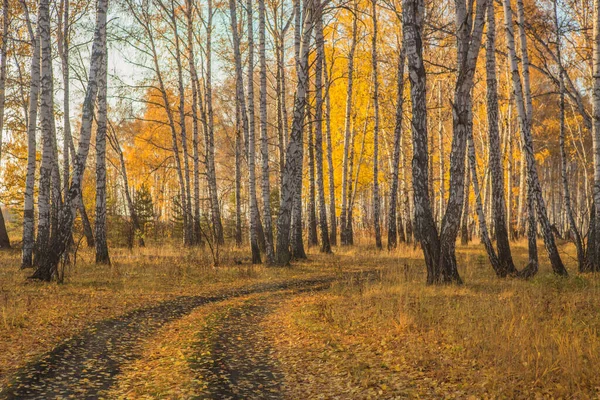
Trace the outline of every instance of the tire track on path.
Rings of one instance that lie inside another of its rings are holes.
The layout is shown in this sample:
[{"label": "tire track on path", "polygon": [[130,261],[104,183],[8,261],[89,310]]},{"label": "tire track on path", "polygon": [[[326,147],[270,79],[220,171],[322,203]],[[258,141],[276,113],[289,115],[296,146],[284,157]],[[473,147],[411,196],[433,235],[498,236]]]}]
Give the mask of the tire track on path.
[{"label": "tire track on path", "polygon": [[258,284],[212,296],[184,296],[152,306],[132,311],[124,315],[95,323],[77,335],[67,340],[39,359],[26,366],[16,374],[9,385],[0,391],[0,399],[51,399],[60,398],[93,399],[101,398],[103,392],[110,388],[120,371],[122,365],[139,357],[143,338],[150,336],[165,324],[189,314],[195,309],[203,305],[245,295],[292,289],[302,289],[317,285],[329,285],[336,277],[293,280],[276,283]]}]

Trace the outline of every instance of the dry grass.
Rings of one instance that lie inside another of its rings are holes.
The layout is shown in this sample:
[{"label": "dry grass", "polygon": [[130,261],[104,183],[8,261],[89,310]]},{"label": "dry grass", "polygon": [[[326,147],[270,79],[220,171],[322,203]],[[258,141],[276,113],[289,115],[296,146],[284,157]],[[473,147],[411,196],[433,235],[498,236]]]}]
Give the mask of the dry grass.
[{"label": "dry grass", "polygon": [[[420,248],[403,247],[391,253],[377,251],[371,246],[337,249],[335,257],[310,253],[310,261],[295,264],[294,268],[268,268],[234,264],[248,252],[227,248],[221,268],[213,268],[205,252],[171,247],[140,249],[133,252],[112,250],[113,267],[94,266],[92,252],[81,252],[77,266],[68,271],[65,284],[43,284],[26,280],[28,271],[18,271],[18,253],[0,253],[0,385],[18,368],[90,323],[175,296],[208,293],[259,282],[338,273],[344,271],[382,269],[374,282],[341,281],[328,291],[298,295],[282,302],[277,312],[267,316],[264,325],[273,341],[285,378],[286,398],[529,398],[594,398],[600,396],[600,275],[580,275],[575,271],[572,246],[562,245],[561,252],[571,275],[568,279],[553,276],[544,258],[538,275],[534,280],[498,279],[493,274],[481,245],[459,248],[460,272],[466,283],[462,286],[427,287]],[[143,358],[126,367],[112,395],[139,398],[185,398],[201,384],[190,370],[191,346],[207,319],[229,303],[203,306],[189,316],[169,324],[146,342]],[[526,258],[525,243],[514,245],[514,254],[518,267],[524,266]]]},{"label": "dry grass", "polygon": [[203,380],[194,369],[192,365],[194,359],[198,357],[207,356],[206,354],[196,354],[198,347],[198,332],[206,328],[211,319],[219,315],[226,309],[243,303],[254,296],[244,296],[218,303],[210,304],[199,308],[187,316],[168,324],[153,336],[144,342],[140,358],[124,366],[114,387],[106,394],[106,398],[119,399],[154,399],[158,398],[179,399],[188,399],[197,396],[198,392],[203,389]]},{"label": "dry grass", "polygon": [[[563,398],[596,398],[600,392],[600,277],[595,275],[577,275],[568,255],[563,252],[572,276],[566,279],[553,276],[544,260],[540,274],[534,280],[496,279],[480,246],[473,245],[460,250],[461,273],[466,282],[464,286],[426,287],[419,251],[403,248],[391,254],[385,253],[373,258],[364,248],[356,249],[354,264],[379,264],[385,268],[380,281],[372,284],[343,283],[326,293],[298,297],[282,305],[281,312],[270,316],[270,326],[286,326],[273,337],[286,371],[290,398],[309,396],[328,398],[349,396],[353,398],[429,397],[524,398],[540,397]],[[525,265],[524,243],[515,247],[516,263]],[[562,247],[569,254],[573,249]]]},{"label": "dry grass", "polygon": [[[93,251],[85,249],[79,252],[77,263],[66,271],[66,278],[64,284],[44,283],[28,280],[31,270],[19,270],[20,255],[18,251],[0,252],[0,387],[6,384],[11,374],[26,363],[33,360],[93,322],[121,314],[128,311],[181,295],[200,295],[255,283],[329,274],[336,270],[334,263],[303,262],[294,268],[268,268],[250,265],[246,262],[247,252],[233,248],[224,250],[220,268],[214,268],[207,250],[197,249],[184,249],[173,246],[136,249],[132,252],[122,249],[111,249],[112,266],[95,266]],[[244,260],[241,265],[235,260]]]}]

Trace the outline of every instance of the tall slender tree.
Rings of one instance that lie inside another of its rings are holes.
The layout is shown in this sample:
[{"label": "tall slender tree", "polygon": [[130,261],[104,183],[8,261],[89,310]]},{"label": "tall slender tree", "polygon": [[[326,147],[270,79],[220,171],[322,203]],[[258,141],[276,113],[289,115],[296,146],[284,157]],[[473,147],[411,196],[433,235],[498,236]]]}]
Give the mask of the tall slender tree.
[{"label": "tall slender tree", "polygon": [[494,2],[489,0],[487,15],[486,71],[487,89],[487,107],[489,154],[489,163],[491,174],[493,219],[498,253],[498,271],[500,276],[513,275],[517,273],[512,258],[505,215],[506,207],[504,192],[504,171],[500,151],[500,138],[498,120],[498,98],[496,73],[495,34],[496,28]]},{"label": "tall slender tree", "polygon": [[277,221],[277,236],[276,261],[280,264],[288,264],[292,255],[290,247],[290,236],[293,202],[297,189],[301,185],[302,169],[302,132],[304,123],[308,81],[309,56],[312,32],[314,27],[314,14],[315,0],[306,0],[304,11],[303,25],[299,53],[299,59],[297,73],[297,84],[294,102],[294,110],[291,134],[286,153],[286,161],[282,186],[282,193],[279,213]]},{"label": "tall slender tree", "polygon": [[372,8],[372,22],[373,26],[372,43],[372,70],[373,92],[374,117],[373,138],[373,214],[375,235],[376,247],[382,250],[382,245],[380,221],[379,169],[379,160],[378,158],[379,146],[379,85],[377,51],[377,0],[371,0]]},{"label": "tall slender tree", "polygon": [[348,76],[347,80],[346,103],[344,122],[344,146],[343,155],[342,178],[342,189],[341,194],[342,198],[340,218],[341,234],[341,238],[340,242],[343,246],[348,244],[348,216],[349,212],[348,207],[348,193],[351,189],[347,181],[352,178],[348,176],[349,158],[351,138],[352,134],[351,129],[352,103],[353,99],[354,64],[354,60],[358,37],[358,18],[357,1],[353,0],[353,4],[352,35],[350,48],[348,56],[347,72]]},{"label": "tall slender tree", "polygon": [[[21,266],[25,268],[33,266],[33,255],[35,243],[34,211],[34,191],[35,179],[37,146],[36,141],[36,134],[38,111],[38,103],[40,88],[40,51],[41,47],[40,34],[40,26],[38,22],[35,34],[33,33],[26,4],[23,0],[23,5],[27,23],[29,29],[32,49],[29,96],[28,103],[27,149],[27,169],[25,183],[24,210],[23,217],[23,237]],[[38,20],[39,22],[39,14],[41,10],[38,7]]]},{"label": "tall slender tree", "polygon": [[594,0],[593,5],[593,66],[592,113],[593,129],[592,127],[593,151],[594,183],[593,195],[594,203],[594,215],[595,229],[592,231],[594,240],[587,246],[594,249],[594,257],[589,257],[593,270],[600,271],[600,235],[598,232],[598,226],[600,219],[600,0]]},{"label": "tall slender tree", "polygon": [[106,233],[106,149],[107,123],[107,53],[106,51],[100,61],[101,65],[98,78],[98,92],[97,99],[98,105],[96,139],[96,209],[95,229],[96,263],[103,264],[110,264],[110,258],[108,248]]},{"label": "tall slender tree", "polygon": [[[3,0],[3,9],[2,16],[3,26],[2,30],[3,34],[1,38],[2,42],[0,45],[0,166],[1,166],[3,139],[5,104],[5,90],[6,82],[7,60],[8,52],[9,24],[9,4],[8,0]],[[0,209],[0,249],[6,248],[10,248],[10,242],[5,223],[5,220],[1,208]]]},{"label": "tall slender tree", "polygon": [[263,214],[265,237],[265,242],[266,264],[274,264],[274,253],[272,223],[272,219],[270,199],[271,194],[270,185],[269,154],[267,123],[267,80],[266,47],[265,0],[258,0],[259,22],[259,47],[260,69],[260,91],[259,95],[260,107],[260,129],[262,172],[262,188]]},{"label": "tall slender tree", "polygon": [[[33,278],[48,281],[55,277],[58,271],[58,263],[67,249],[71,235],[77,205],[76,201],[81,192],[83,177],[90,145],[94,104],[98,93],[98,81],[103,58],[106,54],[107,49],[106,42],[106,20],[108,5],[108,0],[98,0],[96,8],[96,25],[92,47],[87,87],[83,105],[82,120],[76,160],[68,193],[66,197],[64,206],[61,210],[59,224],[52,236],[52,244],[45,247],[40,259],[40,263],[34,273]],[[44,6],[44,11],[39,13],[42,17],[39,23],[43,24],[40,30],[42,53],[42,100],[49,86],[43,78],[51,78],[51,72],[48,74],[48,66],[51,62],[49,47],[49,10],[46,0],[41,0],[40,5]],[[44,110],[49,104],[44,105],[45,101],[41,100],[40,112],[43,120]]]},{"label": "tall slender tree", "polygon": [[467,139],[472,133],[472,92],[475,69],[481,44],[487,6],[487,0],[477,0],[475,11],[463,0],[456,2],[457,55],[458,65],[457,77],[454,94],[453,115],[453,138],[450,159],[450,192],[440,234],[440,257],[439,274],[434,281],[441,282],[461,282],[456,263],[455,246],[461,218],[464,200],[465,159]]},{"label": "tall slender tree", "polygon": [[248,61],[247,108],[248,130],[247,139],[248,185],[249,191],[250,213],[250,231],[251,241],[253,241],[252,237],[255,236],[257,246],[252,245],[252,262],[256,264],[261,262],[258,235],[259,237],[258,227],[259,223],[257,198],[256,194],[255,147],[255,125],[254,98],[254,34],[253,29],[254,25],[253,14],[253,4],[252,0],[247,0],[246,5],[248,29],[247,33],[248,37]]},{"label": "tall slender tree", "polygon": [[[518,68],[513,25],[512,10],[509,0],[504,0],[505,27],[515,101],[518,111],[522,145],[525,156],[528,185],[528,197],[533,196],[537,217],[540,223],[548,255],[555,274],[564,275],[568,274],[559,254],[547,214],[545,201],[542,195],[541,187],[538,176],[531,134],[532,116],[533,111],[531,103],[531,98],[528,69],[529,65],[527,55],[527,45],[524,27],[520,34],[524,77],[522,86]],[[533,244],[535,237],[535,223],[533,228],[528,229],[531,235],[529,239],[530,265],[534,264],[537,270],[537,250]],[[521,1],[517,1],[519,13],[519,25],[524,24],[524,16],[523,5]],[[531,226],[533,217],[529,216]],[[527,209],[532,210],[531,205]],[[526,271],[524,275],[530,275]]]},{"label": "tall slender tree", "polygon": [[[398,60],[397,77],[396,105],[393,154],[392,158],[391,181],[391,186],[389,196],[388,233],[388,242],[387,246],[389,250],[396,248],[398,241],[398,230],[403,228],[397,224],[398,180],[399,176],[403,115],[404,93],[404,65],[405,59],[404,50],[400,49]],[[404,231],[400,234],[404,237]]]},{"label": "tall slender tree", "polygon": [[323,16],[322,7],[318,7],[315,25],[315,42],[317,54],[315,69],[315,143],[314,141],[316,168],[316,182],[319,228],[321,243],[320,251],[324,253],[331,253],[331,244],[328,230],[324,180],[323,151],[323,73],[325,54],[324,48],[323,25]]},{"label": "tall slender tree", "polygon": [[207,0],[206,39],[205,52],[206,56],[205,79],[205,104],[206,102],[207,125],[205,129],[205,157],[206,169],[210,200],[212,222],[213,228],[217,243],[224,244],[224,236],[221,213],[219,204],[218,195],[217,178],[215,160],[214,119],[213,100],[212,77],[212,52],[213,18],[215,11],[213,4],[213,0]]}]

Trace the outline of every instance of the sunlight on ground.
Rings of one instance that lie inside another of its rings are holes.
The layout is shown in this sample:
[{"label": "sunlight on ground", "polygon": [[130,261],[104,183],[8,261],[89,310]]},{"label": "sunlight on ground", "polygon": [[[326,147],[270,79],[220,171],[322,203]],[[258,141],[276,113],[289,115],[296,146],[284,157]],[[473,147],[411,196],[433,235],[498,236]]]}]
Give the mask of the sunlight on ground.
[{"label": "sunlight on ground", "polygon": [[[93,322],[180,295],[202,295],[260,282],[322,276],[336,276],[340,279],[328,291],[299,294],[285,298],[273,313],[266,316],[261,325],[271,338],[284,378],[286,398],[332,397],[351,398],[414,397],[485,397],[530,398],[535,396],[589,398],[600,392],[600,276],[577,274],[571,245],[562,244],[561,251],[571,275],[567,279],[553,276],[540,248],[541,262],[540,274],[530,281],[496,278],[480,245],[459,247],[460,272],[466,284],[459,286],[426,286],[420,249],[405,245],[392,252],[379,252],[371,246],[336,249],[335,256],[320,255],[313,248],[309,260],[288,268],[269,268],[249,265],[244,250],[227,249],[221,267],[213,268],[207,252],[170,247],[112,251],[112,267],[95,266],[92,251],[82,251],[63,285],[27,281],[28,271],[18,271],[19,253],[0,253],[0,384],[5,384],[16,369]],[[185,398],[202,385],[202,377],[194,374],[189,364],[202,355],[193,353],[199,332],[223,310],[245,301],[246,297],[200,307],[188,316],[168,324],[144,342],[141,358],[125,366],[112,393],[116,397]],[[381,270],[371,282],[342,276],[341,271]],[[525,242],[513,245],[516,268],[524,267],[526,259]]]}]

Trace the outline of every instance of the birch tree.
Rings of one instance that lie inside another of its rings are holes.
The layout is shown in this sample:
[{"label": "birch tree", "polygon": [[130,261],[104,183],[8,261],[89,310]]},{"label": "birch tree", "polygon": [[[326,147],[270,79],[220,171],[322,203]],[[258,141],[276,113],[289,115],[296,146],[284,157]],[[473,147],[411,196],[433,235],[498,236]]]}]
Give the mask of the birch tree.
[{"label": "birch tree", "polygon": [[[38,21],[40,36],[41,53],[40,102],[40,122],[42,138],[42,161],[40,167],[40,174],[38,194],[38,225],[34,263],[37,268],[34,274],[36,276],[50,248],[52,193],[52,174],[54,159],[53,143],[55,135],[54,112],[54,98],[51,36],[49,0],[41,0],[39,4],[39,17]],[[55,271],[44,272],[43,280],[51,280]]]},{"label": "birch tree", "polygon": [[212,221],[214,233],[218,244],[224,244],[224,236],[221,213],[219,205],[216,168],[215,163],[214,119],[213,102],[212,75],[212,51],[213,17],[215,12],[212,0],[207,0],[206,42],[205,51],[206,55],[205,84],[205,99],[207,114],[207,125],[205,128],[205,157],[206,169],[210,200]]},{"label": "birch tree", "polygon": [[453,115],[453,138],[450,159],[450,192],[440,234],[440,261],[439,270],[440,274],[433,280],[440,282],[461,282],[456,263],[455,246],[463,207],[464,197],[465,157],[467,139],[472,133],[472,93],[474,73],[481,44],[487,6],[487,0],[478,0],[474,12],[466,1],[460,0],[455,2],[456,6],[457,54],[458,65],[457,76],[454,94]]},{"label": "birch tree", "polygon": [[[402,226],[397,226],[397,212],[398,190],[398,185],[400,161],[401,143],[403,116],[404,92],[404,65],[405,59],[404,50],[400,49],[398,60],[397,75],[396,106],[394,136],[394,142],[391,173],[391,187],[389,197],[388,232],[388,241],[387,246],[389,250],[396,248],[398,240],[398,228],[402,229]],[[404,236],[404,232],[402,232],[401,236]]]},{"label": "birch tree", "polygon": [[246,5],[248,29],[248,60],[247,107],[248,130],[247,139],[248,137],[247,146],[248,179],[250,210],[250,223],[251,237],[255,234],[257,246],[252,245],[252,262],[256,264],[261,262],[258,244],[258,226],[259,222],[256,192],[255,152],[255,124],[254,101],[254,37],[253,28],[254,24],[253,17],[253,5],[252,0],[247,0]]},{"label": "birch tree", "polygon": [[[2,42],[0,45],[0,167],[1,167],[3,139],[5,104],[5,94],[6,78],[7,64],[8,48],[9,26],[9,5],[8,0],[3,0],[3,11],[2,16],[3,26],[2,30],[3,34],[1,38]],[[4,217],[1,208],[0,210],[0,249],[6,248],[10,248],[10,242],[5,223]]]},{"label": "birch tree", "polygon": [[[547,252],[554,272],[560,275],[568,275],[558,251],[547,215],[545,202],[543,198],[534,155],[533,143],[531,135],[532,115],[531,95],[529,81],[526,37],[523,29],[521,33],[521,43],[524,77],[522,86],[518,67],[515,46],[512,12],[511,6],[508,0],[504,0],[505,27],[515,102],[517,107],[522,145],[525,156],[528,183],[528,197],[533,196],[537,217],[540,223]],[[518,0],[519,18],[520,27],[524,22],[524,14],[522,2]],[[530,238],[530,263],[534,262],[534,258],[536,251],[532,245],[535,235]],[[529,229],[530,234],[534,233],[534,229]],[[528,218],[532,223],[532,216]],[[535,260],[536,267],[537,269],[537,260]],[[530,211],[533,207],[528,207]]]},{"label": "birch tree", "polygon": [[423,59],[423,44],[422,40],[424,11],[424,0],[403,0],[403,36],[411,88],[412,110],[412,122],[413,157],[412,164],[414,212],[414,230],[415,240],[419,242],[423,251],[427,269],[427,283],[432,284],[438,280],[439,274],[439,237],[432,211],[428,187],[429,178],[428,163],[429,154],[428,150],[427,111],[426,95],[427,79]]},{"label": "birch tree", "polygon": [[379,187],[378,153],[379,149],[379,81],[377,63],[377,0],[371,0],[372,6],[372,22],[373,26],[372,43],[372,70],[373,92],[374,117],[373,138],[373,212],[376,248],[382,249],[381,231],[380,222],[380,210]]},{"label": "birch tree", "polygon": [[594,218],[595,224],[594,241],[590,241],[589,248],[593,248],[595,257],[589,258],[593,266],[592,269],[596,271],[600,270],[600,234],[598,234],[598,221],[600,221],[600,0],[594,0],[593,5],[593,69],[592,76],[593,80],[592,97],[592,116],[593,126],[592,130],[593,146],[594,188],[593,192],[594,204]]},{"label": "birch tree", "polygon": [[556,31],[556,48],[559,71],[559,142],[561,161],[561,176],[565,209],[570,229],[576,249],[579,271],[586,271],[585,260],[585,255],[583,245],[583,241],[575,219],[571,202],[571,197],[569,185],[569,179],[567,171],[567,163],[568,161],[565,146],[565,132],[566,128],[565,123],[565,74],[562,57],[562,28],[559,22],[558,0],[553,0],[553,7],[554,26]]},{"label": "birch tree", "polygon": [[[199,117],[198,106],[200,102],[199,95],[200,85],[196,68],[193,27],[193,0],[186,0],[185,7],[187,42],[187,48],[188,52],[187,56],[190,75],[192,98],[191,104],[192,122],[192,141],[193,147],[192,151],[193,165],[193,185],[194,189],[193,202],[193,220],[194,218],[193,228],[194,244],[201,243],[200,221],[201,217],[200,212],[200,171],[199,148]],[[203,120],[206,126],[206,117]],[[210,174],[207,170],[207,179]],[[208,165],[208,156],[206,161]]]},{"label": "birch tree", "polygon": [[[236,4],[236,0],[230,0],[229,4],[231,25],[236,79],[236,101],[241,122],[241,126],[248,143],[246,149],[255,149],[250,144],[249,124],[245,101],[240,44],[238,32],[238,28]],[[250,241],[252,256],[252,264],[260,263],[260,252],[258,242],[258,237],[256,227],[256,218],[252,213],[258,211],[252,205],[256,206],[256,197],[255,192],[250,194],[251,210],[249,235],[250,233]],[[250,150],[248,153],[248,164],[250,169]],[[254,161],[254,157],[252,155],[252,165]],[[253,174],[248,177],[255,178]],[[249,185],[252,188],[253,183]]]},{"label": "birch tree", "polygon": [[[315,42],[317,54],[315,69],[315,142],[314,142],[316,166],[316,183],[318,210],[319,228],[321,242],[320,251],[324,253],[331,253],[331,244],[328,230],[326,205],[325,196],[323,156],[323,71],[325,55],[324,47],[323,26],[323,18],[322,7],[318,7],[315,25]],[[333,218],[335,218],[335,210],[333,210]]]},{"label": "birch tree", "polygon": [[333,247],[337,245],[337,223],[336,210],[335,187],[333,159],[333,147],[331,137],[331,112],[330,95],[329,90],[331,85],[330,78],[330,74],[327,69],[326,59],[323,57],[323,66],[325,85],[325,118],[327,153],[328,176],[329,196],[329,204],[330,224],[331,228],[330,233],[330,243]]},{"label": "birch tree", "polygon": [[[34,192],[36,165],[36,153],[37,149],[36,138],[36,134],[38,111],[38,103],[40,87],[40,53],[41,49],[40,32],[40,25],[38,23],[34,34],[30,21],[26,3],[23,1],[22,3],[30,35],[32,50],[30,73],[31,78],[30,83],[28,105],[27,148],[27,169],[25,181],[25,188],[23,222],[23,238],[21,267],[26,268],[33,266],[33,254],[35,245],[34,208]],[[38,7],[38,22],[39,18],[40,9]]]},{"label": "birch tree", "polygon": [[342,178],[342,187],[341,194],[342,198],[340,218],[341,236],[340,242],[343,246],[348,244],[348,200],[348,193],[350,189],[348,183],[348,170],[351,136],[351,119],[353,91],[354,59],[357,43],[358,22],[357,7],[357,2],[354,0],[353,5],[352,35],[350,48],[348,56],[347,72],[348,76],[347,80],[346,103],[344,122],[344,146],[343,155]]},{"label": "birch tree", "polygon": [[505,215],[506,206],[504,194],[504,170],[502,164],[500,150],[500,138],[498,122],[498,98],[496,73],[495,36],[496,27],[495,22],[495,11],[493,1],[489,1],[487,15],[486,73],[487,87],[487,109],[488,129],[489,163],[491,174],[492,196],[492,208],[498,254],[498,260],[497,273],[501,276],[514,275],[517,271],[513,263]]},{"label": "birch tree", "polygon": [[[82,181],[90,145],[94,103],[98,93],[98,81],[103,59],[106,55],[106,20],[108,4],[108,0],[98,0],[96,8],[96,24],[93,41],[87,87],[83,106],[81,127],[76,160],[74,167],[68,194],[65,198],[65,203],[60,214],[60,219],[57,231],[53,234],[51,247],[47,245],[40,259],[40,263],[33,274],[33,278],[49,281],[56,276],[59,261],[67,249],[75,216],[77,198],[81,195]],[[45,104],[44,95],[48,88],[44,80],[51,77],[47,66],[50,62],[49,41],[49,9],[46,14],[47,0],[41,0],[40,4],[44,7],[40,20],[41,27],[40,32],[42,52],[42,100],[40,108],[41,117],[43,121]]]},{"label": "birch tree", "polygon": [[107,52],[105,52],[99,61],[101,65],[98,77],[98,91],[97,100],[98,104],[96,138],[96,209],[95,230],[96,263],[101,264],[110,264],[110,260],[106,235],[106,147],[107,125]]},{"label": "birch tree", "polygon": [[288,264],[291,258],[290,239],[293,200],[297,189],[301,182],[298,178],[302,173],[302,132],[304,123],[308,80],[308,59],[313,28],[314,10],[316,6],[320,7],[323,5],[315,5],[315,0],[306,0],[304,11],[304,16],[297,74],[297,84],[294,102],[294,110],[291,134],[286,152],[286,161],[282,185],[282,192],[279,215],[277,221],[277,233],[276,262],[283,265]]},{"label": "birch tree", "polygon": [[[308,205],[307,214],[308,246],[318,246],[317,229],[316,191],[316,186],[315,182],[316,178],[315,169],[314,129],[314,117],[312,114],[310,101],[307,101],[307,106],[308,132],[307,144],[308,156]],[[309,93],[311,90],[309,86]]]},{"label": "birch tree", "polygon": [[272,220],[270,198],[270,184],[269,153],[267,123],[267,76],[266,53],[266,43],[265,0],[258,0],[259,22],[259,35],[260,91],[259,95],[260,109],[260,129],[262,172],[262,192],[265,241],[266,264],[273,264],[275,260],[274,255],[273,241]]}]

